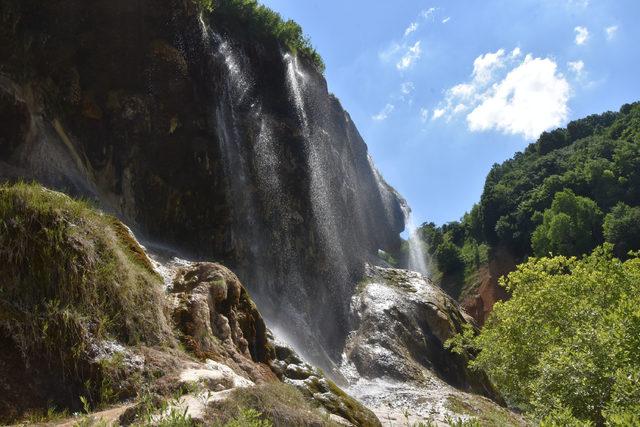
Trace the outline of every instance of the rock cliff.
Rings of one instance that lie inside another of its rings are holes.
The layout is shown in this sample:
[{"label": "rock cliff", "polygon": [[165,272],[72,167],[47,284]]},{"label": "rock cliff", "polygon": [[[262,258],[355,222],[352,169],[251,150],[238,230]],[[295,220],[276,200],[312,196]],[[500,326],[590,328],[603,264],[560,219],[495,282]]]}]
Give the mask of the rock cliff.
[{"label": "rock cliff", "polygon": [[188,0],[100,0],[89,3],[78,0],[57,0],[44,3],[33,0],[7,0],[0,4],[0,119],[7,124],[0,139],[0,180],[34,179],[56,189],[95,200],[103,208],[117,215],[146,239],[174,247],[197,258],[217,260],[232,268],[249,287],[267,318],[276,324],[302,324],[289,334],[316,360],[337,359],[348,327],[348,301],[367,261],[380,249],[397,249],[404,224],[398,197],[373,168],[364,143],[350,117],[328,91],[326,81],[311,61],[291,54],[273,38],[256,36],[232,16],[205,12]]}]

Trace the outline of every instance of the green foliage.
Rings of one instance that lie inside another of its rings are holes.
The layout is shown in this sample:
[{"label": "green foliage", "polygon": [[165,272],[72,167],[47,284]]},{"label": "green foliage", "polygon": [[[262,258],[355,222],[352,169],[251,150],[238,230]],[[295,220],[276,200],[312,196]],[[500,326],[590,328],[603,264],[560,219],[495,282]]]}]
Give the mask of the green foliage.
[{"label": "green foliage", "polygon": [[640,104],[623,106],[619,113],[606,113],[571,122],[566,128],[543,133],[538,141],[527,148],[524,153],[517,153],[514,158],[492,168],[487,178],[477,213],[483,239],[492,245],[506,245],[519,257],[531,255],[530,242],[532,233],[539,224],[536,220],[542,218],[533,214],[549,208],[555,193],[570,188],[575,194],[594,200],[603,211],[607,212],[620,200],[632,206],[640,205],[640,151],[638,145],[640,138]]},{"label": "green foliage", "polygon": [[[634,257],[624,262],[612,257],[612,245],[604,245],[582,259],[562,257],[531,259],[509,275],[504,284],[512,293],[510,301],[497,303],[480,334],[469,343],[481,350],[472,365],[487,371],[499,389],[512,403],[541,416],[552,413],[554,417],[573,417],[577,421],[573,425],[583,425],[586,421],[602,425],[608,417],[627,417],[636,409],[640,390],[640,258]],[[566,425],[549,418],[546,425]]]},{"label": "green foliage", "polygon": [[629,251],[640,249],[640,207],[630,207],[623,203],[618,203],[605,218],[603,228],[605,240],[613,244],[616,256],[623,258],[627,255]]},{"label": "green foliage", "polygon": [[[256,37],[270,37],[278,41],[284,48],[293,53],[306,58],[310,60],[320,72],[324,72],[325,66],[322,58],[312,45],[310,40],[304,34],[299,24],[292,20],[284,20],[278,13],[263,5],[259,4],[257,0],[216,0],[213,10],[213,18],[225,24],[235,21],[238,27],[244,31],[248,31]],[[202,2],[207,0],[197,0]]]},{"label": "green foliage", "polygon": [[555,194],[551,207],[544,212],[542,224],[536,228],[532,236],[532,246],[534,253],[538,256],[543,256],[551,253],[559,255],[579,255],[591,251],[601,240],[600,233],[602,214],[595,202],[588,198],[577,196],[570,190],[566,189]]},{"label": "green foliage", "polygon": [[254,409],[242,409],[237,417],[231,420],[224,424],[224,427],[273,427],[273,425],[270,421],[262,419],[262,414]]},{"label": "green foliage", "polygon": [[[14,344],[22,353],[25,365],[35,368],[46,366],[48,371],[60,373],[59,380],[71,389],[75,388],[86,395],[92,405],[96,405],[101,391],[110,399],[116,399],[113,392],[87,369],[90,348],[101,340],[114,339],[126,344],[146,343],[151,345],[171,342],[171,335],[163,311],[165,305],[161,280],[151,268],[148,259],[139,256],[142,252],[121,224],[114,219],[95,210],[86,204],[35,184],[0,185],[0,327],[0,334]],[[117,363],[99,370],[103,374],[116,375]]]},{"label": "green foliage", "polygon": [[[439,252],[453,256],[451,261],[443,260],[435,266],[434,277],[452,296],[468,294],[468,290],[479,283],[476,272],[484,265],[488,265],[497,253],[507,254],[513,259],[519,262],[534,254],[546,256],[549,252],[566,255],[583,255],[605,240],[615,244],[615,255],[624,258],[629,250],[640,249],[639,227],[640,191],[640,103],[623,105],[618,113],[609,112],[570,122],[566,128],[543,133],[538,140],[503,163],[494,165],[488,175],[480,201],[458,222],[453,222],[439,227],[432,223],[424,223],[418,231],[432,258],[442,243],[448,241]],[[458,247],[458,251],[451,247],[451,243]],[[628,207],[617,207],[620,202]]]},{"label": "green foliage", "polygon": [[214,1],[212,0],[193,0],[201,9],[208,12],[212,12],[214,8]]},{"label": "green foliage", "polygon": [[447,239],[436,248],[435,255],[436,263],[437,261],[438,270],[444,274],[450,274],[462,268],[464,264],[461,253],[460,248],[451,241]]}]

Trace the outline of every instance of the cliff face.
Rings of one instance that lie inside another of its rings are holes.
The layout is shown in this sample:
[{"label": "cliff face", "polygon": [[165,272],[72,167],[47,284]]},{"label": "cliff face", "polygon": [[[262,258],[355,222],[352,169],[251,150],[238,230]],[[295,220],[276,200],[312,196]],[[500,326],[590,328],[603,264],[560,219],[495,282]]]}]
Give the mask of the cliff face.
[{"label": "cliff face", "polygon": [[212,14],[202,14],[190,0],[161,0],[59,1],[9,0],[0,4],[0,120],[6,124],[0,136],[0,180],[33,179],[71,194],[91,198],[155,242],[180,249],[198,257],[218,260],[232,268],[249,288],[271,324],[284,324],[288,334],[315,357],[338,357],[348,326],[350,296],[364,269],[364,263],[380,249],[396,249],[404,224],[398,196],[379,176],[372,165],[362,138],[337,99],[328,93],[325,80],[309,62],[286,53],[275,40],[255,37],[236,23]]}]

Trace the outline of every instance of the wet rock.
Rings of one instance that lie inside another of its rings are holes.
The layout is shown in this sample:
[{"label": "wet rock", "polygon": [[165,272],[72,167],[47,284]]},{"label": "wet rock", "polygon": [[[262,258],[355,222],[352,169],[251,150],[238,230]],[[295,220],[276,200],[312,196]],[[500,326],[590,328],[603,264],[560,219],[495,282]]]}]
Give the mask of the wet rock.
[{"label": "wet rock", "polygon": [[366,276],[358,293],[353,297],[351,306],[353,321],[357,328],[349,334],[344,353],[345,362],[354,366],[360,376],[371,379],[386,377],[398,381],[419,383],[428,381],[435,376],[455,387],[496,399],[500,398],[484,373],[471,370],[466,366],[472,354],[458,355],[444,348],[445,341],[461,331],[464,324],[473,324],[471,317],[461,310],[457,303],[421,274],[410,271],[377,267],[368,267]]},{"label": "wet rock", "polygon": [[276,357],[271,363],[271,367],[281,380],[298,388],[306,398],[323,408],[337,420],[340,420],[339,424],[344,425],[369,426],[381,426],[380,422],[374,413],[345,392],[333,382],[325,376],[323,372],[307,363],[286,343],[272,338]]}]

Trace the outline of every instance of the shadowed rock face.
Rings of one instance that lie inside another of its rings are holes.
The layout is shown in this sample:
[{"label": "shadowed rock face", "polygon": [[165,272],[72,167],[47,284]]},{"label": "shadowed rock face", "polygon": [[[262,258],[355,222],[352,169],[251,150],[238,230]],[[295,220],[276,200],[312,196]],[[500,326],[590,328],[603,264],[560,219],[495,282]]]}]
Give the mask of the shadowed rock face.
[{"label": "shadowed rock face", "polygon": [[444,348],[445,341],[461,331],[464,324],[473,324],[473,320],[458,307],[457,303],[422,275],[411,271],[373,267],[368,267],[366,279],[361,283],[359,292],[352,298],[352,315],[356,329],[350,333],[344,352],[343,369],[346,376],[355,381],[361,379],[384,379],[392,383],[401,383],[410,386],[424,386],[427,391],[433,381],[444,382],[459,389],[483,395],[496,400],[502,401],[484,373],[470,370],[467,366],[471,354],[458,355]]},{"label": "shadowed rock face", "polygon": [[287,57],[273,39],[257,39],[236,23],[212,15],[201,17],[192,0],[100,0],[89,3],[79,0],[60,0],[43,3],[35,0],[7,0],[0,5],[0,121],[13,123],[0,136],[0,179],[36,179],[56,189],[97,200],[102,207],[117,214],[141,234],[199,257],[218,260],[233,269],[252,292],[268,320],[285,325],[296,325],[291,334],[315,359],[338,358],[348,325],[348,302],[366,261],[380,249],[392,250],[400,245],[398,235],[404,226],[397,195],[374,171],[361,136],[336,98],[329,94],[323,77],[306,60]]}]

